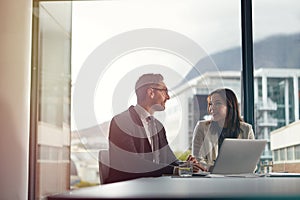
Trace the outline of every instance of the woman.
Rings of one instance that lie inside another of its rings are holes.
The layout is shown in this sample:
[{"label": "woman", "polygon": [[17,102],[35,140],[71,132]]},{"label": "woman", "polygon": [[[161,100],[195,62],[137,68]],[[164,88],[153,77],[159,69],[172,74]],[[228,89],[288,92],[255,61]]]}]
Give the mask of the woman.
[{"label": "woman", "polygon": [[211,115],[211,119],[209,120],[198,121],[197,125],[195,127],[193,135],[192,148],[192,153],[198,161],[209,169],[213,165],[218,155],[218,152],[225,138],[253,139],[254,139],[254,133],[251,125],[243,121],[240,115],[238,103],[236,96],[232,90],[225,88],[221,88],[223,89],[218,89],[209,94],[207,99],[208,105],[207,109],[209,114]]}]

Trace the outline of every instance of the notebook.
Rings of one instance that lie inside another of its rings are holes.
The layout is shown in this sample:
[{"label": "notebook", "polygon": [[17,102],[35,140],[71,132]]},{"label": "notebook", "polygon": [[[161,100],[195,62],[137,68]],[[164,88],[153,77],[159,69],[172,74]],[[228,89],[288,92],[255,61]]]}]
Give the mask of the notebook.
[{"label": "notebook", "polygon": [[226,174],[224,175],[233,174],[249,174],[254,173],[254,171],[267,142],[266,140],[259,140],[237,139],[230,139],[226,138],[223,143],[220,150],[214,166],[210,174]]}]

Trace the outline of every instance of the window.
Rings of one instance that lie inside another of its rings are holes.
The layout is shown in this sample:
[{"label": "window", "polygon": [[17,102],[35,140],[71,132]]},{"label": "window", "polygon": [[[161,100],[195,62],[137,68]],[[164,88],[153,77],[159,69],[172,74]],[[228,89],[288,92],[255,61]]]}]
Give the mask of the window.
[{"label": "window", "polygon": [[[271,132],[299,120],[299,88],[300,66],[299,60],[296,55],[300,53],[300,40],[299,13],[300,5],[298,1],[294,0],[279,0],[275,2],[270,0],[252,0],[253,10],[253,48],[254,70],[254,85],[255,109],[255,121],[257,138],[264,138],[271,142],[270,137]],[[271,161],[273,156],[270,154],[262,159]],[[280,150],[280,159],[285,160],[283,150]],[[270,152],[270,144],[266,150]],[[290,152],[288,148],[288,156],[291,156]],[[275,145],[275,149],[280,148]],[[290,146],[290,144],[285,145]]]},{"label": "window", "polygon": [[288,147],[287,150],[287,160],[294,160],[294,147],[292,146],[293,147]]},{"label": "window", "polygon": [[[70,188],[98,184],[97,152],[101,149],[107,148],[107,133],[110,118],[135,103],[133,88],[135,80],[141,73],[150,72],[163,73],[172,98],[167,105],[168,116],[161,114],[156,116],[163,122],[168,133],[168,139],[173,150],[182,153],[190,148],[192,134],[196,121],[207,118],[206,99],[208,93],[219,87],[230,87],[237,95],[239,103],[242,109],[243,92],[241,84],[241,32],[240,27],[241,1],[237,0],[220,1],[216,0],[174,0],[129,0],[113,1],[35,1],[33,42],[34,50],[33,68],[37,68],[36,79],[38,83],[35,88],[38,103],[35,114],[38,120],[35,125],[36,133],[32,133],[37,139],[35,148],[37,153],[35,162],[36,170],[35,182],[38,199],[48,194],[61,192]],[[270,0],[253,0],[254,64],[255,133],[257,138],[270,140],[270,132],[299,120],[299,89],[300,85],[299,40],[298,12],[300,5],[298,0],[279,0],[275,2]],[[291,149],[275,150],[274,161],[291,159]],[[272,161],[270,142],[263,154],[262,161]],[[300,159],[300,149],[298,144],[295,148],[295,159]],[[59,169],[49,177],[47,167]],[[189,112],[190,108],[194,108],[194,112]],[[53,185],[49,187],[51,180]]]},{"label": "window", "polygon": [[[171,98],[167,103],[165,113],[155,113],[165,126],[169,143],[174,151],[183,153],[190,149],[193,130],[197,121],[207,116],[206,105],[206,98],[209,92],[220,87],[229,87],[235,92],[241,104],[241,42],[240,19],[240,0],[232,0],[223,1],[215,0],[200,1],[196,0],[179,1],[167,0],[158,1],[146,0],[126,0],[124,1],[79,1],[73,2],[72,23],[72,70],[73,100],[85,96],[81,101],[73,101],[73,113],[72,130],[79,138],[72,143],[72,157],[81,163],[82,159],[79,155],[86,153],[85,159],[94,164],[94,168],[81,164],[79,172],[86,175],[81,177],[86,181],[94,183],[99,179],[92,175],[98,170],[94,154],[101,146],[107,149],[107,125],[112,116],[126,110],[130,104],[135,104],[133,87],[137,79],[142,73],[151,72],[162,73],[170,91]],[[82,87],[82,91],[76,86],[85,84],[86,78],[95,83]],[[91,105],[89,110],[81,110],[87,105]],[[103,135],[102,140],[92,138],[99,137]],[[220,37],[222,32],[222,40],[215,40]],[[193,112],[189,112],[189,108],[194,108]],[[103,128],[92,128],[98,125]],[[90,87],[90,94],[86,93]],[[127,38],[124,42],[123,38]]]},{"label": "window", "polygon": [[296,160],[300,160],[300,145],[296,145],[298,146],[295,146],[295,158]]},{"label": "window", "polygon": [[286,149],[284,148],[285,149],[280,149],[279,152],[280,161],[285,161],[286,159]]},{"label": "window", "polygon": [[279,161],[279,150],[275,150],[273,156],[273,160],[276,161],[274,162]]}]

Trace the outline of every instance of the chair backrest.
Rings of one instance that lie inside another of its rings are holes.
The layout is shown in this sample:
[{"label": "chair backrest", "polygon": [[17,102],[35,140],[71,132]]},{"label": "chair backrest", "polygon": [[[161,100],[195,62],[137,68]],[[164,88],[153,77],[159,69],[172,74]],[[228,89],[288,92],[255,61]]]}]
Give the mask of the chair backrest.
[{"label": "chair backrest", "polygon": [[100,183],[103,184],[107,183],[107,181],[106,181],[109,175],[109,152],[106,148],[105,150],[101,150],[100,149],[98,158],[99,160],[99,169]]}]

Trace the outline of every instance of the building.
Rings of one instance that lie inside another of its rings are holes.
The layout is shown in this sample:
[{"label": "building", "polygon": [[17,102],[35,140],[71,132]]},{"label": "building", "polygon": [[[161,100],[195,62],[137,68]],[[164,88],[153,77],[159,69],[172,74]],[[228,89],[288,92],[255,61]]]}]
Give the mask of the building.
[{"label": "building", "polygon": [[255,124],[257,136],[259,138],[268,139],[268,144],[262,156],[262,159],[272,161],[272,156],[270,144],[270,132],[274,130],[287,125],[295,121],[299,121],[299,87],[300,69],[292,69],[280,68],[272,69],[262,68],[254,71],[254,75],[255,77],[254,82],[255,94],[254,98],[256,103],[255,115],[256,113],[256,124]]},{"label": "building", "polygon": [[287,172],[300,173],[300,136],[299,132],[300,126],[300,122],[298,121],[278,129],[271,132],[270,138],[271,144],[271,149],[273,153],[273,171],[276,172]]}]

